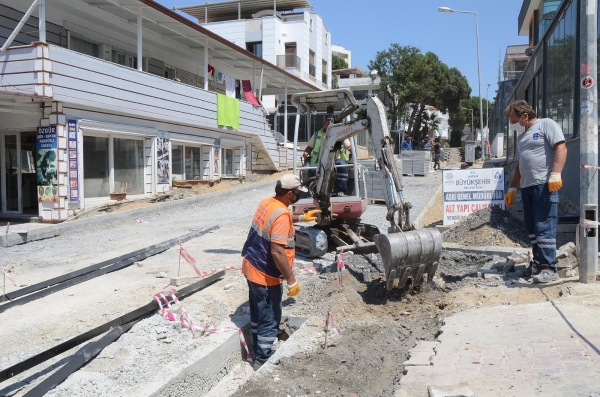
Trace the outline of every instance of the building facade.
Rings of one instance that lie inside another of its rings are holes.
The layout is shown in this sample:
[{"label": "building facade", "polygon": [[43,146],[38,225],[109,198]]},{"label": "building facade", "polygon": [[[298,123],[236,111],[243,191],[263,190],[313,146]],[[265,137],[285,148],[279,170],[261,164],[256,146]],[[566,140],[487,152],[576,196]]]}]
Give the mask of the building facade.
[{"label": "building facade", "polygon": [[[523,99],[528,101],[536,111],[539,117],[549,117],[557,122],[564,132],[568,151],[567,163],[563,172],[564,193],[575,203],[579,203],[579,159],[580,107],[578,100],[581,88],[582,68],[580,68],[579,29],[581,0],[544,1],[524,0],[518,20],[519,34],[529,36],[530,53],[531,57],[509,100]],[[516,135],[514,131],[509,131],[507,142],[507,156],[509,160],[514,158]],[[596,82],[598,76],[593,76]]]},{"label": "building facade", "polygon": [[[178,7],[177,9],[196,18],[201,26],[252,52],[263,59],[274,64],[319,89],[331,89],[331,35],[320,15],[312,11],[312,6],[305,0],[253,0],[249,1],[200,4],[196,6]],[[270,114],[286,101],[286,94],[275,95],[263,90],[260,100]],[[288,97],[292,94],[288,92]]]},{"label": "building facade", "polygon": [[[274,93],[314,90],[312,85],[239,47],[151,0],[45,0],[43,13],[29,1],[0,0],[0,116],[1,216],[38,216],[44,221],[63,221],[74,211],[109,201],[120,194],[130,198],[145,197],[169,190],[175,181],[213,182],[226,177],[243,177],[249,172],[273,172],[286,167],[291,161],[289,150],[279,145],[268,123],[265,111],[255,99],[258,71],[263,73],[262,87]],[[22,19],[26,22],[21,30],[14,29]]]}]

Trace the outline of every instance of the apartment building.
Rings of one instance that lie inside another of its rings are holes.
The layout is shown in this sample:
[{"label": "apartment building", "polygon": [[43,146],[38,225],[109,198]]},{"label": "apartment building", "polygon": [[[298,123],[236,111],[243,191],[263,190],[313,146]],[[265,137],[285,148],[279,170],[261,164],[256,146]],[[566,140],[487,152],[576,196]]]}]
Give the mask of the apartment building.
[{"label": "apartment building", "polygon": [[107,202],[124,192],[127,198],[143,197],[169,190],[174,181],[213,182],[226,177],[243,177],[250,172],[271,172],[286,168],[292,159],[288,149],[278,143],[267,121],[265,110],[256,99],[261,90],[274,94],[316,90],[315,86],[151,0],[0,0],[0,158],[1,216],[28,216],[54,222],[65,220],[71,211]]}]

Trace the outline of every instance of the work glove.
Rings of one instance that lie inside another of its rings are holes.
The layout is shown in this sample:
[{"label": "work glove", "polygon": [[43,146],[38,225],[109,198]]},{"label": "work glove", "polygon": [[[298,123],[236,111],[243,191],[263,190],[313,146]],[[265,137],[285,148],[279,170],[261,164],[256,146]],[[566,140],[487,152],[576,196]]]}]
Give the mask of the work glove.
[{"label": "work glove", "polygon": [[515,188],[509,188],[508,192],[505,195],[505,196],[504,200],[507,207],[514,207],[514,199],[516,195],[517,189]]},{"label": "work glove", "polygon": [[562,186],[561,174],[556,172],[551,172],[548,182],[549,191],[552,192],[559,190]]},{"label": "work glove", "polygon": [[288,285],[288,296],[292,297],[298,295],[298,294],[300,291],[300,285],[297,281],[291,285]]},{"label": "work glove", "polygon": [[299,220],[301,222],[306,222],[315,221],[317,220],[317,216],[320,212],[321,214],[321,210],[310,210],[305,213],[306,214],[300,215]]}]

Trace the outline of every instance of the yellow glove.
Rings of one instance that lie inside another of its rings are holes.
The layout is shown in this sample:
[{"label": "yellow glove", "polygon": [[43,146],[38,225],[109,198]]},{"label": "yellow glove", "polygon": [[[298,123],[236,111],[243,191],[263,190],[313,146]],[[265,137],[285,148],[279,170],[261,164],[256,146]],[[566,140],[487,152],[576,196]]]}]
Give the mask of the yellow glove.
[{"label": "yellow glove", "polygon": [[293,297],[291,296],[296,296],[300,291],[300,284],[296,281],[294,284],[290,285],[288,285],[288,296]]},{"label": "yellow glove", "polygon": [[299,217],[299,221],[302,222],[306,222],[315,221],[317,220],[317,216],[320,212],[321,214],[321,210],[309,210],[304,214]]},{"label": "yellow glove", "polygon": [[514,199],[516,195],[517,189],[515,188],[509,188],[508,192],[505,195],[505,196],[504,200],[507,207],[514,207]]},{"label": "yellow glove", "polygon": [[551,172],[550,177],[548,183],[549,187],[549,191],[552,192],[559,190],[562,186],[561,173]]}]

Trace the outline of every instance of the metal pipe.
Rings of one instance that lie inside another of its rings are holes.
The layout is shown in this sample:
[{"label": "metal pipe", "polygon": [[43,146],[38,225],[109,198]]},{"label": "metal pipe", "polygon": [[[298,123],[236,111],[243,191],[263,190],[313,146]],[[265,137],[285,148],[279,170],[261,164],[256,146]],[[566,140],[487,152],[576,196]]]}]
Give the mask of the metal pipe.
[{"label": "metal pipe", "polygon": [[293,156],[293,173],[296,174],[297,168],[297,155],[298,151],[297,151],[299,127],[301,114],[301,110],[300,106],[298,106],[296,112],[295,127],[294,134],[293,151],[294,149]]},{"label": "metal pipe", "polygon": [[258,97],[259,101],[262,101],[262,90],[263,80],[264,68],[264,64],[261,63],[261,69],[260,82],[259,91],[259,95]]},{"label": "metal pipe", "polygon": [[40,0],[39,5],[39,41],[42,42],[46,43],[46,21],[45,4],[45,0]]},{"label": "metal pipe", "polygon": [[209,61],[208,50],[209,50],[208,45],[208,37],[205,41],[204,52],[204,90],[208,91],[209,89],[209,73],[208,69],[209,65]]},{"label": "metal pipe", "polygon": [[[595,283],[598,270],[598,227],[597,223],[598,219],[598,166],[598,100],[597,83],[593,83],[597,75],[597,7],[595,1],[580,2],[580,62],[581,66],[580,75],[581,87],[579,91],[581,121],[580,142],[580,164],[589,165],[594,168],[580,168],[580,208],[579,241],[580,247],[579,262],[579,282],[584,283]],[[581,224],[585,222],[586,226]]]},{"label": "metal pipe", "polygon": [[[204,9],[205,13],[205,23],[208,23],[207,18],[208,20],[208,9],[206,5]],[[208,4],[208,3],[209,2],[205,3]]]},{"label": "metal pipe", "polygon": [[143,22],[142,7],[139,6],[137,16],[137,70],[142,72],[143,68],[143,52],[142,43],[143,31],[142,33]]},{"label": "metal pipe", "polygon": [[[478,28],[478,16],[476,12],[474,12],[476,21],[476,32],[477,50],[478,72],[479,99],[480,121],[480,127],[482,136],[482,140],[481,145],[483,150],[485,139],[484,141],[485,134],[483,128],[483,109],[482,104],[481,81],[481,76],[480,53],[479,37]],[[486,152],[484,149],[484,159],[486,156]]]},{"label": "metal pipe", "polygon": [[40,0],[34,0],[34,1],[27,11],[23,16],[17,25],[4,44],[0,49],[1,52],[5,51],[10,45],[14,39],[19,33],[21,29],[33,12],[35,8],[38,4]]},{"label": "metal pipe", "polygon": [[283,135],[285,139],[287,139],[288,127],[288,102],[287,88],[288,90],[287,81],[287,77],[285,81],[284,95],[285,99],[284,118],[284,131]]}]

